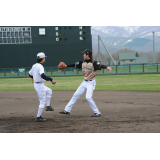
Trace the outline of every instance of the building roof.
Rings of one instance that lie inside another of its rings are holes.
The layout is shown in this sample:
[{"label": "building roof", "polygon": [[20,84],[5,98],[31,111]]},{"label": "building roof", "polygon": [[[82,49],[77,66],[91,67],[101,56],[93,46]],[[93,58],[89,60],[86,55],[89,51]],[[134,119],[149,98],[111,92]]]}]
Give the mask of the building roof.
[{"label": "building roof", "polygon": [[135,54],[137,53],[119,53],[119,60],[135,60],[135,63],[148,63],[148,61],[147,57],[136,57]]},{"label": "building roof", "polygon": [[136,59],[135,54],[136,53],[119,53],[119,60],[127,60]]},{"label": "building roof", "polygon": [[136,63],[148,63],[148,61],[147,57],[136,57]]}]

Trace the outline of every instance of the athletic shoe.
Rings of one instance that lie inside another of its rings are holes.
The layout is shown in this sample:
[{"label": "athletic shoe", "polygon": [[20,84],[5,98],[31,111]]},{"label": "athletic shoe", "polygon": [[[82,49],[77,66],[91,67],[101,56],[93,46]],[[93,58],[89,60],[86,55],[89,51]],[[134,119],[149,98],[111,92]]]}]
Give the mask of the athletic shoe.
[{"label": "athletic shoe", "polygon": [[54,111],[54,109],[50,106],[46,106],[46,111]]},{"label": "athletic shoe", "polygon": [[90,117],[100,117],[101,115],[102,114],[95,113]]},{"label": "athletic shoe", "polygon": [[70,115],[70,112],[66,112],[65,110],[61,111],[58,113],[63,114]]},{"label": "athletic shoe", "polygon": [[36,117],[35,122],[45,122],[46,120],[47,119],[43,119],[40,115],[40,117]]}]

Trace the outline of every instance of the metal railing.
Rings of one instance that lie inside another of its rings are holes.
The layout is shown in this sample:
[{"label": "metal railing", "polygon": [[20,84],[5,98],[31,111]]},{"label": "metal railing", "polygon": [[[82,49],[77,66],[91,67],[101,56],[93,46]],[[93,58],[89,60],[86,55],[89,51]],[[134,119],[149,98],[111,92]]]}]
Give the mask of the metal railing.
[{"label": "metal railing", "polygon": [[[141,64],[137,65],[133,64],[127,65],[119,65],[109,66],[112,68],[112,72],[108,72],[108,70],[106,69],[102,69],[97,71],[97,74],[125,74],[146,73],[156,73],[160,72],[160,63],[154,63],[150,64]],[[74,75],[72,76],[79,75],[83,75],[82,70],[83,69],[79,69],[72,67],[61,70],[60,70],[56,67],[46,67],[45,69],[44,67],[45,73],[46,75],[51,76],[61,76]],[[25,77],[29,75],[29,70],[32,68],[14,68],[10,69],[6,68],[0,68],[0,77]]]}]

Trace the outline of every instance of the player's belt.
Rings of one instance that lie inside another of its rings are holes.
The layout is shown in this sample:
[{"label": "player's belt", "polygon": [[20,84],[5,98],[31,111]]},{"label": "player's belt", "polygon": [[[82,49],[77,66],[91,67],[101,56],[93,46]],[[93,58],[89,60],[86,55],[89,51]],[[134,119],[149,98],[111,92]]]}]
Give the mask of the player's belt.
[{"label": "player's belt", "polygon": [[43,83],[41,82],[34,82],[37,83]]},{"label": "player's belt", "polygon": [[91,80],[84,80],[87,81],[93,81]]}]

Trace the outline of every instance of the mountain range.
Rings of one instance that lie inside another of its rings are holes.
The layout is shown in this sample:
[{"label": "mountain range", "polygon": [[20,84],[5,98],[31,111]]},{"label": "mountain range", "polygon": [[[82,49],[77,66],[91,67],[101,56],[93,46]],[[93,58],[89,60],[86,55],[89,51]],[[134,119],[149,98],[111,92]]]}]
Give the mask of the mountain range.
[{"label": "mountain range", "polygon": [[91,30],[92,35],[95,35],[99,34],[104,36],[117,37],[137,37],[141,38],[145,37],[149,37],[153,35],[152,32],[153,31],[154,31],[156,36],[160,36],[160,26],[93,26],[92,25]]},{"label": "mountain range", "polygon": [[[154,31],[155,39],[155,51],[160,51],[160,26],[93,26],[91,27],[92,41],[92,48],[93,54],[97,53],[98,51],[98,35],[100,36],[105,46],[109,48],[111,53],[114,52],[118,51],[119,49],[126,48],[133,49],[137,51],[146,52],[150,50],[151,51],[153,47],[153,35],[152,31]],[[99,49],[103,48],[102,51],[104,51],[104,48],[102,47]]]}]

